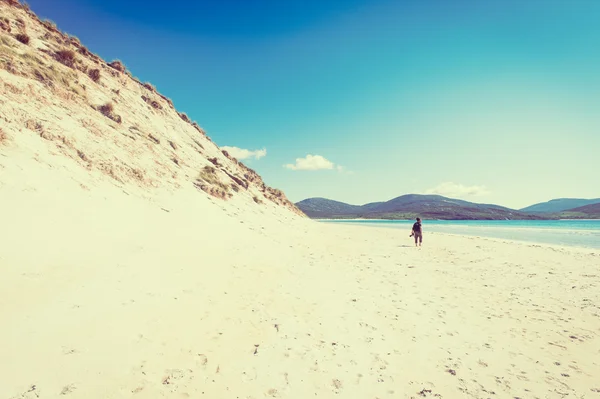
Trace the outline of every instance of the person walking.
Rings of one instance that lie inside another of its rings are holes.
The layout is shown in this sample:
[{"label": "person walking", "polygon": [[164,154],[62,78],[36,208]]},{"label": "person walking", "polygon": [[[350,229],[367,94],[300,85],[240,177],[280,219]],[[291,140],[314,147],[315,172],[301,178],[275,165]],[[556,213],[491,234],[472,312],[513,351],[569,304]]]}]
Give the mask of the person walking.
[{"label": "person walking", "polygon": [[413,225],[411,235],[412,238],[414,235],[415,242],[415,246],[421,246],[422,244],[422,230],[421,219],[417,216],[416,221]]}]

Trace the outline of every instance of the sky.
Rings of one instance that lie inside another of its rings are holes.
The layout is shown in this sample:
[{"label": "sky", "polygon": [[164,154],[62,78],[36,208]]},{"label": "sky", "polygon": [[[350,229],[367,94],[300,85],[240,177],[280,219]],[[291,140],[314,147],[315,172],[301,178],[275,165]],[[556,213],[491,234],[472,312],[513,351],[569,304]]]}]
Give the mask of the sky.
[{"label": "sky", "polygon": [[558,197],[600,198],[600,0],[291,0],[217,1],[27,0],[38,16],[55,21],[61,30],[77,36],[91,50],[107,60],[121,59],[136,78],[153,83],[161,93],[171,98],[177,108],[198,122],[215,142],[258,172],[268,185],[282,189],[293,202],[312,197],[323,197],[354,204],[383,201],[408,193],[433,193],[472,201],[518,208]]}]

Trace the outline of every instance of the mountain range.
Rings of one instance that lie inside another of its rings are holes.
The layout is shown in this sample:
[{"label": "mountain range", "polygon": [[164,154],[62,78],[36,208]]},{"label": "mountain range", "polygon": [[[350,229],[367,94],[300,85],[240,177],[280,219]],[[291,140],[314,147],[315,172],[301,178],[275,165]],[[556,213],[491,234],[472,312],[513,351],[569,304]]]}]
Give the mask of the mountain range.
[{"label": "mountain range", "polygon": [[579,219],[600,219],[600,202],[599,202],[568,210],[561,212],[561,216],[564,218]]},{"label": "mountain range", "polygon": [[492,204],[482,204],[444,197],[439,195],[429,195],[410,194],[400,196],[385,202],[375,202],[362,205],[353,205],[324,198],[309,198],[294,204],[310,218],[335,219],[382,219],[399,220],[412,219],[418,216],[429,219],[452,220],[535,220],[569,218],[580,219],[587,218],[591,219],[600,218],[600,199],[595,200],[573,199],[562,199],[554,200],[517,210]]},{"label": "mountain range", "polygon": [[519,210],[523,212],[540,213],[551,213],[567,211],[572,209],[594,204],[600,203],[600,198],[592,199],[563,198],[562,198],[558,199],[554,199],[546,202],[535,204],[521,209]]}]

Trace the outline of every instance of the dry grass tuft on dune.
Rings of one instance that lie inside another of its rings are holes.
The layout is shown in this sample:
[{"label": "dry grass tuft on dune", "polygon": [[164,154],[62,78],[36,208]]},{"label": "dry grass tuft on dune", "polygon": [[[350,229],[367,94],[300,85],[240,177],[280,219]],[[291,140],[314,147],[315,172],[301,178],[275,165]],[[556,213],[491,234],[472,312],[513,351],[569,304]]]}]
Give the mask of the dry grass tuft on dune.
[{"label": "dry grass tuft on dune", "polygon": [[67,49],[62,49],[55,52],[54,56],[56,60],[64,65],[69,67],[71,68],[75,68],[76,62],[77,60],[74,51]]},{"label": "dry grass tuft on dune", "polygon": [[107,102],[107,103],[97,106],[93,106],[91,107],[95,109],[108,118],[120,124],[122,123],[122,119],[120,115],[115,114],[115,108],[112,102]]},{"label": "dry grass tuft on dune", "polygon": [[109,63],[108,64],[110,67],[120,72],[126,72],[126,68],[123,63],[119,60],[116,60]]},{"label": "dry grass tuft on dune", "polygon": [[5,17],[0,17],[0,29],[9,33],[13,30],[12,29],[10,25],[10,21]]},{"label": "dry grass tuft on dune", "polygon": [[20,33],[14,36],[20,42],[26,45],[28,45],[30,41],[30,37],[28,35],[23,33]]},{"label": "dry grass tuft on dune", "polygon": [[97,83],[100,79],[101,77],[101,73],[99,69],[91,69],[89,70],[88,71],[88,75],[93,81]]},{"label": "dry grass tuft on dune", "polygon": [[213,196],[224,199],[231,197],[230,189],[230,185],[223,183],[217,175],[217,169],[212,166],[206,165],[200,172],[198,176],[196,185],[202,190],[208,193]]},{"label": "dry grass tuft on dune", "polygon": [[143,84],[144,87],[149,90],[153,92],[156,92],[156,89],[151,83],[147,82]]},{"label": "dry grass tuft on dune", "polygon": [[180,118],[184,121],[188,123],[191,123],[191,121],[187,115],[187,114],[182,112],[180,113],[179,114]]},{"label": "dry grass tuft on dune", "polygon": [[0,146],[8,141],[8,136],[0,126]]}]

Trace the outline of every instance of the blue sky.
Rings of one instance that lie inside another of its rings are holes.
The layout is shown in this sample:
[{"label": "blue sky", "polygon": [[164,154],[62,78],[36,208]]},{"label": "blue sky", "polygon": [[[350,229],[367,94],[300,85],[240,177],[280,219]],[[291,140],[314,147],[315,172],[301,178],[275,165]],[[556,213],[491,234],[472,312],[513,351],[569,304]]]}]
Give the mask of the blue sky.
[{"label": "blue sky", "polygon": [[405,193],[435,193],[480,202],[519,207],[559,197],[600,197],[600,111],[600,1],[592,0],[429,0],[215,1],[29,0],[30,7],[41,17],[55,21],[61,30],[78,36],[86,46],[107,60],[121,59],[138,79],[153,82],[160,92],[172,98],[177,108],[199,122],[218,145],[239,148],[243,161],[262,175],[267,184],[284,190],[292,201],[317,196],[358,204],[389,199]]}]

